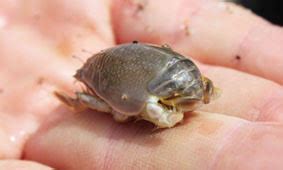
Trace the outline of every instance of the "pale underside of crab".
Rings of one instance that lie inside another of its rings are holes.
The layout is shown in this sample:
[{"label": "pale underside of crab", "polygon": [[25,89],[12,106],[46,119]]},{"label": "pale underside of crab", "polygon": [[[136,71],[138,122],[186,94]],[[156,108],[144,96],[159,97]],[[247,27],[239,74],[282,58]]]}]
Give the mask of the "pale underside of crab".
[{"label": "pale underside of crab", "polygon": [[111,113],[116,121],[123,122],[132,117],[139,119],[143,119],[153,123],[160,128],[167,128],[172,127],[183,120],[184,112],[192,111],[202,104],[208,104],[212,97],[216,96],[217,90],[213,85],[212,81],[202,75],[196,65],[189,59],[175,52],[169,47],[165,45],[160,47],[151,45],[134,42],[129,44],[124,44],[104,50],[88,59],[86,63],[76,73],[74,77],[85,85],[87,90],[83,92],[76,92],[76,97],[74,98],[59,92],[55,93],[58,98],[70,107],[77,109],[88,108],[103,112]]}]

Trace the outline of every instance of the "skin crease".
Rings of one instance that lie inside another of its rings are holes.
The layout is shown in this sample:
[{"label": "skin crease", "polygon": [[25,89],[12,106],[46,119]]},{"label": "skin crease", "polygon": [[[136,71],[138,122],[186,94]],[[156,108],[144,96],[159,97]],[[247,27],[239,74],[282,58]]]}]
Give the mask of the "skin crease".
[{"label": "skin crease", "polygon": [[[0,140],[0,159],[25,159],[44,164],[57,169],[111,169],[115,168],[138,169],[144,168],[153,169],[282,169],[283,144],[283,103],[282,75],[279,71],[283,65],[281,48],[283,33],[281,28],[272,25],[241,8],[214,1],[180,0],[174,1],[135,1],[131,0],[97,1],[90,0],[76,1],[59,0],[49,1],[28,0],[24,1],[0,1]],[[80,60],[70,56],[74,55],[84,60],[91,55],[87,51],[95,52],[114,45],[115,40],[119,43],[137,40],[158,43],[167,43],[184,54],[189,54],[201,62],[215,65],[207,65],[197,62],[203,73],[222,89],[222,96],[217,100],[195,112],[187,115],[183,123],[172,129],[153,131],[154,127],[150,123],[142,122],[121,124],[117,123],[108,115],[91,111],[78,114],[74,114],[61,104],[51,93],[56,89],[62,89],[66,91],[72,91],[81,89],[80,83],[74,83],[72,76],[82,64]],[[18,166],[42,169],[46,168],[37,164],[8,160],[0,163],[0,168],[7,169]]]},{"label": "skin crease", "polygon": [[4,160],[0,161],[0,169],[18,170],[20,169],[21,170],[49,170],[54,169],[49,167],[48,167],[35,162],[29,161],[24,161],[8,160]]}]

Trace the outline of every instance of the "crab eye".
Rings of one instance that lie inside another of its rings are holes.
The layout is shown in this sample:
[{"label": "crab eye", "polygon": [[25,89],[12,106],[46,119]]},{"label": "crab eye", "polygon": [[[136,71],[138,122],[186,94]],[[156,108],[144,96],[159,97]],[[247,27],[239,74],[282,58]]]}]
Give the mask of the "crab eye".
[{"label": "crab eye", "polygon": [[206,104],[210,102],[210,98],[213,97],[214,89],[214,87],[212,81],[206,78],[205,77],[204,86],[204,103]]}]

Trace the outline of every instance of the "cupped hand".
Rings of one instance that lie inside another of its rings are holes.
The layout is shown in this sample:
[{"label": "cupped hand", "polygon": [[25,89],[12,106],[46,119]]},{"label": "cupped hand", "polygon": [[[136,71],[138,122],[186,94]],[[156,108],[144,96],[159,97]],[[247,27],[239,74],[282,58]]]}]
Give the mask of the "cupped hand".
[{"label": "cupped hand", "polygon": [[[26,159],[19,161],[11,160],[0,161],[0,168],[16,169],[21,166],[30,169],[46,169],[50,168],[63,169],[219,169],[282,169],[283,145],[283,89],[281,85],[283,81],[283,49],[281,45],[283,41],[283,29],[267,22],[244,9],[229,3],[214,1],[198,0],[156,1],[142,0],[74,1],[61,0],[47,1],[24,1],[0,1],[0,159]],[[80,85],[74,82],[73,75],[85,59],[98,51],[120,43],[129,42],[134,40],[159,44],[168,44],[174,49],[185,55],[195,59],[203,74],[210,78],[222,91],[221,97],[193,113],[188,113],[183,123],[171,129],[154,131],[154,126],[145,122],[132,122],[121,124],[114,122],[110,115],[89,111],[79,114],[72,113],[53,96],[53,91],[60,88],[69,91],[80,89]]]}]

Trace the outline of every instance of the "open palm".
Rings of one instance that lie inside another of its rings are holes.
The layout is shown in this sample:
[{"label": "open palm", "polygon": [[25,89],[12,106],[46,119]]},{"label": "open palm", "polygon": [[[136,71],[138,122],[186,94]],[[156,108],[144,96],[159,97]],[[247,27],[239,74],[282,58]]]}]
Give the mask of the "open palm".
[{"label": "open palm", "polygon": [[[50,169],[46,166],[61,169],[187,169],[282,169],[283,145],[283,74],[283,29],[272,25],[241,8],[231,4],[214,1],[182,0],[172,1],[124,0],[100,1],[84,0],[22,1],[0,1],[0,159],[23,159],[32,161],[0,161],[0,167],[10,169],[20,167],[30,169]],[[188,113],[183,123],[171,129],[154,131],[152,125],[142,121],[123,124],[116,123],[109,115],[92,111],[76,114],[72,113],[51,94],[57,89],[68,91],[81,88],[74,80],[72,76],[86,58],[91,56],[91,54],[119,43],[129,42],[134,40],[159,44],[168,44],[174,49],[187,56],[191,56],[201,69],[202,73],[213,80],[216,85],[222,89],[222,94],[219,99],[193,113]]]}]

